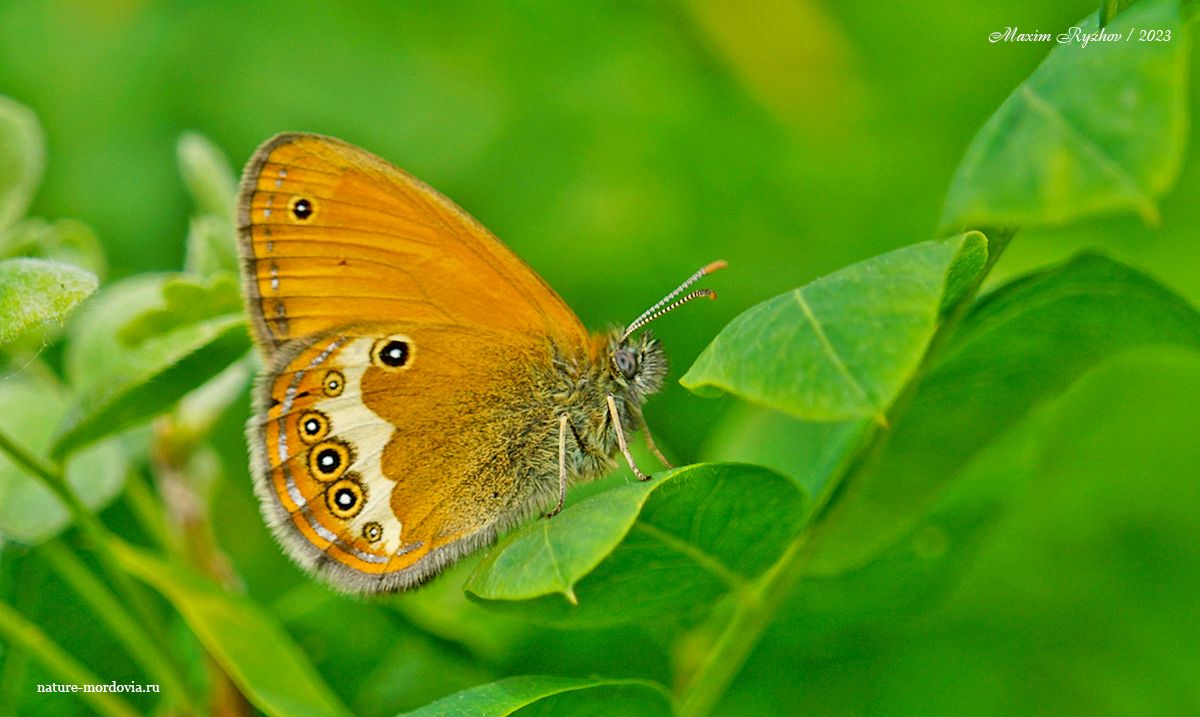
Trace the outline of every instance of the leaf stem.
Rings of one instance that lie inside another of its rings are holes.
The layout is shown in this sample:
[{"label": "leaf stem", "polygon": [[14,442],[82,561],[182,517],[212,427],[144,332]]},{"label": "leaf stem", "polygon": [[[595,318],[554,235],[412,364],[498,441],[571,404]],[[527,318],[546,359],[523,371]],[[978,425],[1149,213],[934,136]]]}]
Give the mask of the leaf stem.
[{"label": "leaf stem", "polygon": [[131,513],[144,533],[160,548],[170,553],[176,546],[168,526],[161,502],[155,494],[141,471],[130,469],[126,478],[124,496]]},{"label": "leaf stem", "polygon": [[23,466],[37,477],[49,488],[57,494],[61,492],[60,486],[64,481],[60,474],[46,463],[26,450],[0,431],[0,449],[9,455],[14,461]]},{"label": "leaf stem", "polygon": [[[100,679],[72,657],[53,641],[34,624],[30,622],[5,602],[0,601],[0,632],[10,644],[18,645],[36,659],[52,674],[66,684],[77,685],[100,684]],[[100,714],[112,717],[136,717],[137,713],[126,700],[106,692],[79,692],[79,696]]]},{"label": "leaf stem", "polygon": [[[679,700],[681,717],[705,717],[714,709],[740,671],[779,610],[802,580],[819,539],[822,514],[840,488],[875,457],[892,431],[868,420],[864,431],[817,499],[806,528],[774,565],[747,589],[737,593],[737,603],[731,616],[704,660],[682,687]],[[909,404],[923,378],[933,364],[946,339],[968,310],[984,281],[1015,234],[1015,229],[998,229],[988,234],[988,257],[974,282],[947,311],[927,347],[921,363],[902,393],[887,411],[888,422],[894,426]]]}]

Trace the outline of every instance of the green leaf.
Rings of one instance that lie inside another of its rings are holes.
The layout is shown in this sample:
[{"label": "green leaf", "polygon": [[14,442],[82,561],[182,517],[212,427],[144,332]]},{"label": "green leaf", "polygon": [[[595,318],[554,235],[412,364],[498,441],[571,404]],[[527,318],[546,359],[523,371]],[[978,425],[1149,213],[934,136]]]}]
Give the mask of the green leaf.
[{"label": "green leaf", "polygon": [[868,416],[883,425],[888,408],[918,367],[948,299],[957,299],[982,268],[986,255],[986,239],[975,231],[946,240],[924,242],[863,261],[751,308],[728,324],[699,357],[680,382],[703,395],[721,390],[806,420],[835,421]]},{"label": "green leaf", "polygon": [[573,590],[576,582],[596,567],[628,533],[652,487],[648,485],[626,484],[584,500],[563,511],[559,520],[538,520],[527,525],[499,548],[490,552],[468,581],[468,589],[479,596],[494,600],[521,600],[559,592],[573,602],[578,602]]},{"label": "green leaf", "polygon": [[62,321],[73,308],[97,288],[98,278],[90,272],[68,264],[40,259],[19,258],[0,261],[0,346],[33,328],[52,321]]},{"label": "green leaf", "polygon": [[989,244],[983,236],[979,234],[979,240],[966,240],[947,272],[940,310],[946,312],[952,309],[970,292],[974,289],[988,261]]},{"label": "green leaf", "polygon": [[[1187,129],[1187,45],[1176,0],[1144,0],[1118,15],[1105,32],[1123,35],[1121,41],[1058,44],[1035,72],[1010,95],[974,138],[951,182],[940,225],[945,233],[984,226],[1030,226],[1061,223],[1102,212],[1133,209],[1150,221],[1159,217],[1155,200],[1172,185],[1181,165]],[[1137,30],[1166,30],[1173,36],[1169,42],[1137,42]],[[1086,33],[1097,32],[1097,16],[1095,12],[1076,24]]]},{"label": "green leaf", "polygon": [[[92,441],[117,432],[166,411],[182,397],[215,376],[248,351],[250,344],[241,312],[203,318],[222,305],[191,307],[179,302],[194,295],[195,286],[170,275],[142,275],[113,285],[100,292],[72,324],[72,339],[67,348],[65,362],[67,377],[81,399],[74,416],[66,422],[53,450],[54,456],[64,455]],[[199,296],[209,296],[201,288]]]},{"label": "green leaf", "polygon": [[873,467],[847,483],[818,526],[812,570],[822,573],[840,572],[862,564],[914,525],[930,502],[958,476],[963,466],[988,444],[1046,400],[1061,393],[1090,368],[1121,352],[1148,345],[1176,345],[1200,351],[1200,314],[1185,301],[1138,271],[1099,255],[1081,255],[1064,264],[1012,282],[980,300],[947,343],[943,356],[922,384],[904,420],[897,425]]},{"label": "green leaf", "polygon": [[470,595],[494,608],[510,610],[535,621],[591,627],[628,623],[664,616],[686,617],[707,609],[722,596],[741,589],[777,559],[803,527],[807,508],[807,496],[792,480],[761,467],[735,464],[702,464],[671,471],[645,483],[625,484],[586,498],[551,519],[538,519],[518,529],[481,561],[465,587]]},{"label": "green leaf", "polygon": [[649,681],[625,679],[578,678],[550,676],[518,676],[479,686],[448,696],[420,709],[407,713],[402,717],[506,717],[510,715],[571,715],[588,716],[627,715],[631,717],[652,716],[670,717],[674,713],[670,696],[661,686]]},{"label": "green leaf", "polygon": [[[23,373],[9,376],[0,382],[0,430],[32,455],[45,459],[55,431],[71,403],[61,385],[39,364],[34,364]],[[39,543],[61,532],[70,523],[70,514],[57,497],[38,480],[4,454],[0,452],[0,537],[28,544]],[[73,456],[65,465],[66,480],[86,506],[97,509],[107,504],[120,490],[126,474],[126,461],[120,447],[111,441],[95,445]]]},{"label": "green leaf", "polygon": [[867,418],[833,422],[806,421],[750,404],[739,404],[727,414],[702,453],[706,460],[733,461],[765,466],[795,479],[811,497],[822,495],[855,445],[869,436],[872,423]]},{"label": "green leaf", "polygon": [[0,96],[0,233],[23,216],[40,180],[45,160],[44,137],[35,115],[31,110],[7,97]]},{"label": "green leaf", "polygon": [[236,190],[236,180],[227,160],[219,148],[206,138],[198,134],[187,132],[180,137],[177,147],[177,157],[182,177],[201,214],[209,214],[232,221]]},{"label": "green leaf", "polygon": [[103,248],[98,238],[89,226],[76,220],[64,219],[51,222],[38,218],[31,218],[19,222],[0,235],[0,255],[32,257],[62,261],[91,271],[102,277],[106,269],[106,261]]},{"label": "green leaf", "polygon": [[206,649],[234,681],[253,705],[268,715],[282,717],[343,717],[349,714],[296,644],[274,618],[247,597],[228,593],[187,569],[164,562],[146,551],[115,541],[114,550],[121,565],[133,575],[158,590],[179,612]]},{"label": "green leaf", "polygon": [[200,279],[185,275],[172,276],[165,279],[161,287],[163,306],[145,311],[120,328],[119,338],[125,345],[137,345],[152,337],[162,335],[179,328],[211,319],[224,317],[241,312],[242,304],[236,278],[230,274],[219,274]]},{"label": "green leaf", "polygon": [[185,272],[203,275],[210,275],[224,272],[235,273],[238,269],[235,233],[231,219],[206,214],[191,219],[186,244]]}]

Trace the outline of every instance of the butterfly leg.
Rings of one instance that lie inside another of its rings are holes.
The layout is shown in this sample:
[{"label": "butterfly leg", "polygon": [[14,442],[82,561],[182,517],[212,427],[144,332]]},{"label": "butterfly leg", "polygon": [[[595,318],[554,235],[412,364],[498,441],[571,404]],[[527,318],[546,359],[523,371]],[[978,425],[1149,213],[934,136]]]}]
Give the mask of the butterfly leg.
[{"label": "butterfly leg", "polygon": [[636,465],[627,445],[623,428],[617,410],[614,398],[610,393],[606,396],[609,409],[616,431],[619,447],[627,462],[631,470],[640,482],[650,480],[650,476],[643,473]]},{"label": "butterfly leg", "polygon": [[551,518],[559,513],[562,509],[564,504],[567,486],[566,453],[566,438],[568,423],[568,418],[567,414],[561,414],[559,422],[559,492],[556,506],[548,513],[544,517]]},{"label": "butterfly leg", "polygon": [[643,424],[643,430],[647,446],[654,456],[659,460],[662,465],[668,469],[674,469],[673,465],[662,453],[658,448],[655,443],[648,426]]}]

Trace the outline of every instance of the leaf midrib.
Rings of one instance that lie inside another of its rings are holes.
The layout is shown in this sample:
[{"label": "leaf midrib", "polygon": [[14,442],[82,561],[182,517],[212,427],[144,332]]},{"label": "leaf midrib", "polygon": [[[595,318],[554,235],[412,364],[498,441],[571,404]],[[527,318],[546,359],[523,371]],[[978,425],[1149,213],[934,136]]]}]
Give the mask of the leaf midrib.
[{"label": "leaf midrib", "polygon": [[1081,156],[1086,157],[1103,172],[1114,178],[1117,182],[1131,192],[1140,211],[1146,216],[1157,216],[1157,206],[1153,200],[1142,188],[1135,177],[1114,158],[1072,124],[1062,112],[1050,102],[1038,94],[1027,82],[1021,86],[1020,92],[1027,105],[1034,112],[1043,116],[1060,129],[1067,138],[1079,149]]},{"label": "leaf midrib", "polygon": [[866,390],[854,377],[826,335],[821,323],[804,297],[802,289],[798,289],[793,292],[795,300],[805,315],[806,319],[811,326],[827,357],[844,380],[859,396],[865,405],[878,416],[883,415],[883,409],[873,400]]},{"label": "leaf midrib", "polygon": [[665,546],[683,555],[699,565],[727,585],[731,591],[742,591],[746,585],[746,580],[726,567],[716,558],[700,550],[695,546],[660,528],[639,520],[633,525],[633,530],[639,531],[657,540]]}]

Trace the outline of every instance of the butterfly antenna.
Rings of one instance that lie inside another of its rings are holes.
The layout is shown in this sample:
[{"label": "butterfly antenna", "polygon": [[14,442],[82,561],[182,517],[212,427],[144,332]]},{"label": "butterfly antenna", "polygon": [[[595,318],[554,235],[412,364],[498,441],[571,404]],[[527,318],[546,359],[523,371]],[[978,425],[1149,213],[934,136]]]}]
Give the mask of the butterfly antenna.
[{"label": "butterfly antenna", "polygon": [[673,299],[690,286],[703,277],[727,266],[726,262],[722,260],[717,260],[701,268],[672,291],[644,312],[628,325],[621,337],[621,341],[625,340],[636,330],[684,304],[694,299],[702,297],[716,299],[716,292],[710,289],[704,289],[696,290],[671,303]]}]

